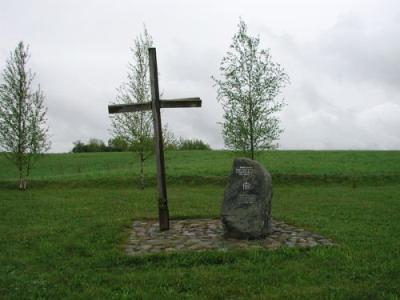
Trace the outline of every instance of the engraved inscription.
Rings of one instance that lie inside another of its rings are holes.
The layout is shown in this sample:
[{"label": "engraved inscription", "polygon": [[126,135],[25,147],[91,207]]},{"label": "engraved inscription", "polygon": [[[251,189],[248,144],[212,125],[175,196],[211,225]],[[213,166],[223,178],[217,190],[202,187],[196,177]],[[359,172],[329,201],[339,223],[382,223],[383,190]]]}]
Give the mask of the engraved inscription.
[{"label": "engraved inscription", "polygon": [[241,204],[252,204],[256,202],[256,195],[243,193],[240,193],[238,196],[238,203]]},{"label": "engraved inscription", "polygon": [[243,178],[242,190],[244,191],[248,191],[251,189],[251,185],[248,181],[248,176],[249,178],[252,174],[253,176],[253,167],[241,166],[235,170],[237,175],[242,176]]},{"label": "engraved inscription", "polygon": [[240,166],[239,168],[236,168],[236,174],[242,176],[251,176],[253,173],[253,167]]},{"label": "engraved inscription", "polygon": [[247,191],[251,189],[251,184],[249,182],[245,181],[242,186],[243,190],[243,191]]}]

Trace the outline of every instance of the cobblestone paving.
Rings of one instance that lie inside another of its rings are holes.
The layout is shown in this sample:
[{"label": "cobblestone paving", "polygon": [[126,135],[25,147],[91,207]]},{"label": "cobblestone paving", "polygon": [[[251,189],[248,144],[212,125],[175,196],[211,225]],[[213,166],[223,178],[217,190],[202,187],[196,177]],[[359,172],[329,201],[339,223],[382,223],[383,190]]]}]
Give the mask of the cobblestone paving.
[{"label": "cobblestone paving", "polygon": [[191,251],[198,251],[213,250],[226,251],[230,249],[276,249],[282,246],[293,247],[313,247],[319,245],[334,245],[334,242],[320,235],[311,233],[299,228],[274,220],[272,222],[272,233],[264,239],[260,240],[247,240],[225,239],[222,236],[223,231],[220,219],[186,219],[184,220],[170,220],[170,230],[160,232],[157,220],[148,220],[134,221],[132,228],[132,232],[126,247],[126,253],[129,255],[140,255],[152,253],[168,252],[188,250]]}]

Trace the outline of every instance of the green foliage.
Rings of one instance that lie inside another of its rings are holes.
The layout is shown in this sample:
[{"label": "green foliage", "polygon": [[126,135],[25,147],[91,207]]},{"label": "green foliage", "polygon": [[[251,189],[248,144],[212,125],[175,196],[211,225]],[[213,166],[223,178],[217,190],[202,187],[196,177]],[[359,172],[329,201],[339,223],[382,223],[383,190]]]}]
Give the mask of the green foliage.
[{"label": "green foliage", "polygon": [[168,124],[165,124],[163,127],[162,132],[163,144],[164,150],[177,150],[179,145],[179,141],[178,140],[170,129],[169,130]]},{"label": "green foliage", "polygon": [[86,147],[86,145],[82,142],[79,140],[74,142],[73,141],[74,148],[73,146],[72,152],[74,153],[78,153],[87,152]]},{"label": "green foliage", "polygon": [[[148,48],[153,46],[153,41],[146,28],[144,28],[144,33],[140,35],[135,39],[133,48],[131,48],[132,56],[132,61],[128,65],[127,81],[121,84],[117,90],[118,92],[115,102],[113,104],[143,103],[151,101],[150,86]],[[114,138],[117,137],[122,138],[130,144],[140,144],[141,152],[151,150],[151,146],[146,142],[153,137],[153,131],[152,116],[150,111],[143,111],[139,112],[134,112],[110,115],[111,121],[111,132]]]},{"label": "green foliage", "polygon": [[89,141],[88,146],[88,152],[103,152],[106,146],[105,145],[103,141],[99,139],[93,138],[92,137]]},{"label": "green foliage", "polygon": [[278,139],[282,130],[279,125],[279,120],[276,114],[283,108],[283,100],[276,99],[282,89],[289,81],[289,77],[280,65],[272,61],[269,49],[260,49],[260,38],[247,35],[247,25],[240,19],[237,32],[233,37],[233,41],[228,52],[221,62],[220,69],[220,75],[222,79],[213,78],[217,87],[218,100],[222,105],[224,111],[223,134],[225,146],[230,149],[242,151],[246,155],[254,159],[254,152],[267,149],[276,148],[274,141]]},{"label": "green foliage", "polygon": [[211,147],[207,144],[202,141],[203,140],[197,139],[183,139],[181,138],[178,145],[177,150],[211,150]]},{"label": "green foliage", "polygon": [[120,152],[124,151],[128,151],[129,147],[129,142],[122,137],[118,136],[115,137],[108,140],[108,147],[114,151]]},{"label": "green foliage", "polygon": [[[149,155],[154,149],[154,141],[153,120],[151,111],[139,111],[134,112],[115,114],[111,116],[111,132],[114,138],[121,138],[127,142],[129,150],[139,153],[141,185],[143,189],[145,186],[145,161]],[[134,42],[134,46],[131,50],[133,55],[128,67],[127,81],[118,88],[118,93],[114,104],[146,103],[151,101],[149,63],[149,48],[153,47],[153,40],[144,25],[144,32],[137,37]],[[165,125],[163,135],[163,142],[166,150],[176,149],[175,138]]]},{"label": "green foliage", "polygon": [[87,144],[84,143],[79,140],[73,143],[74,145],[73,149],[72,150],[73,153],[96,152],[103,152],[116,151],[120,150],[118,148],[116,149],[105,145],[103,141],[99,139],[93,138],[91,138]]},{"label": "green foliage", "polygon": [[[133,55],[132,60],[128,67],[127,82],[123,83],[118,89],[118,93],[114,104],[144,103],[151,101],[150,88],[149,63],[148,47],[152,47],[153,43],[152,37],[144,27],[144,33],[136,38],[134,42],[134,46],[131,50]],[[132,150],[138,152],[138,156],[140,163],[140,174],[142,189],[145,185],[145,173],[144,164],[149,152],[152,152],[154,148],[151,141],[153,137],[153,123],[152,116],[150,111],[142,111],[138,112],[133,112],[111,115],[111,132],[114,137],[119,137],[124,139]]]},{"label": "green foliage", "polygon": [[[72,149],[73,153],[103,152],[128,152],[126,151],[141,153],[144,144],[147,149],[149,149],[148,152],[152,153],[154,149],[154,141],[153,137],[148,137],[144,138],[140,141],[134,141],[130,143],[125,138],[117,136],[108,140],[108,143],[107,147],[101,139],[91,138],[87,144],[79,140],[73,143],[74,147]],[[163,132],[165,133],[163,137],[164,143],[164,150],[177,150],[179,147],[179,143],[175,137],[172,132],[169,131],[166,125]]]},{"label": "green foliage", "polygon": [[27,67],[29,56],[28,49],[21,40],[11,55],[1,75],[0,84],[0,148],[7,153],[8,159],[14,163],[18,170],[19,176],[19,188],[25,190],[26,188],[26,180],[29,176],[30,169],[33,163],[41,154],[49,149],[50,145],[48,138],[48,131],[46,114],[47,109],[44,105],[44,95],[39,86],[36,90],[32,90],[31,86],[35,76]]}]

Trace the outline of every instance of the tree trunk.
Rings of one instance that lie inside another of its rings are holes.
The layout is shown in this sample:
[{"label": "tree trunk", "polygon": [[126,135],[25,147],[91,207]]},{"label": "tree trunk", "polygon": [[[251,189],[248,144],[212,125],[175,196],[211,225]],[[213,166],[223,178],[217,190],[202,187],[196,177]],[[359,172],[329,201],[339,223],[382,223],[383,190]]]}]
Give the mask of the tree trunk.
[{"label": "tree trunk", "polygon": [[22,159],[20,153],[18,153],[17,164],[18,162],[19,179],[19,188],[20,190],[24,190],[24,182],[22,166]]},{"label": "tree trunk", "polygon": [[30,156],[28,156],[28,159],[26,173],[26,178],[29,178],[30,172],[30,162],[31,164]]},{"label": "tree trunk", "polygon": [[25,191],[27,187],[27,186],[26,178],[24,178],[21,172],[19,180],[19,189],[23,191]]},{"label": "tree trunk", "polygon": [[251,121],[250,122],[251,126],[250,124],[250,147],[251,155],[251,159],[254,160],[254,141],[253,128],[252,115],[250,118]]},{"label": "tree trunk", "polygon": [[23,179],[21,175],[20,174],[19,181],[19,189],[22,190],[23,190]]},{"label": "tree trunk", "polygon": [[144,189],[145,185],[144,170],[144,155],[143,151],[140,151],[140,177],[141,189]]},{"label": "tree trunk", "polygon": [[250,145],[251,159],[254,160],[254,132],[253,113],[253,104],[252,85],[251,76],[252,68],[252,64],[251,66],[248,74],[249,90],[248,98],[249,102],[249,115],[250,135]]},{"label": "tree trunk", "polygon": [[254,134],[253,129],[254,131],[253,116],[253,110],[252,99],[250,99],[250,111],[249,116],[250,134],[250,145],[251,159],[254,160]]}]

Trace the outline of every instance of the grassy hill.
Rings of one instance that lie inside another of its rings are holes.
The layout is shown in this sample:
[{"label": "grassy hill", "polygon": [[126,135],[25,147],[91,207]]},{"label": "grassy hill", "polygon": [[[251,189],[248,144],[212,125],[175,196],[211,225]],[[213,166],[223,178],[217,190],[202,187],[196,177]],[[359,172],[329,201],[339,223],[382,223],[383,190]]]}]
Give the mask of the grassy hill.
[{"label": "grassy hill", "polygon": [[[272,151],[258,154],[257,158],[272,174],[276,183],[335,182],[372,181],[374,183],[400,182],[400,151]],[[31,175],[32,181],[61,182],[79,180],[83,185],[85,181],[101,179],[119,182],[134,181],[139,171],[139,163],[137,154],[124,152],[122,153],[88,153],[48,154],[34,165]],[[171,183],[189,180],[194,180],[199,183],[210,182],[221,183],[229,174],[233,159],[238,155],[228,151],[167,151],[165,155],[167,177]],[[16,168],[5,159],[4,155],[0,155],[0,182],[9,182],[17,179]],[[146,162],[146,176],[150,179],[155,178],[155,163],[154,156],[149,156]]]},{"label": "grassy hill", "polygon": [[[14,168],[0,155],[0,299],[400,299],[400,244],[398,240],[400,229],[400,152],[351,151],[276,151],[261,154],[258,158],[272,173],[274,185],[273,217],[326,236],[336,241],[338,246],[307,249],[282,248],[272,252],[256,250],[248,251],[185,253],[139,257],[127,257],[122,250],[134,218],[157,218],[155,179],[155,168],[152,157],[148,161],[148,187],[141,191],[136,183],[138,164],[133,153],[52,154],[39,161],[32,173],[31,189],[23,193],[16,189],[16,174]],[[184,151],[165,153],[171,218],[218,217],[226,179],[235,154],[225,151]]]}]

